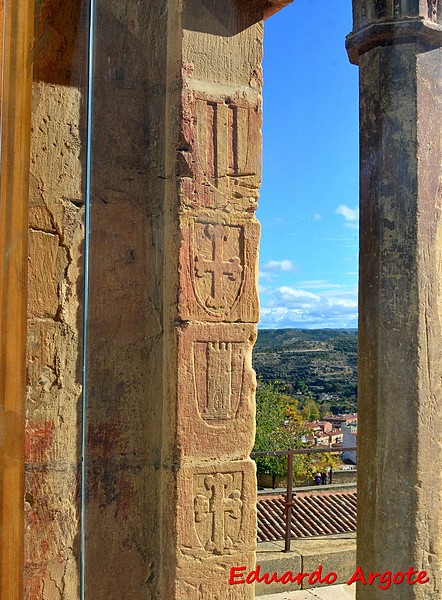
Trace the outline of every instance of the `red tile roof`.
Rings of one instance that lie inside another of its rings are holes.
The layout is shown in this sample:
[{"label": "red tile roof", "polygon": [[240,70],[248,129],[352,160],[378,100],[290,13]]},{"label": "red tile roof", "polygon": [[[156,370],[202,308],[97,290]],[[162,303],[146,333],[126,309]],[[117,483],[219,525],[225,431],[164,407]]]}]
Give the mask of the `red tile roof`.
[{"label": "red tile roof", "polygon": [[[301,493],[295,496],[292,512],[292,518],[291,533],[292,537],[304,537],[352,532],[356,531],[356,492],[323,492],[321,493]],[[258,512],[258,541],[272,541],[284,539],[285,535],[285,511],[284,498],[280,497],[263,497],[258,500],[257,508]]]}]

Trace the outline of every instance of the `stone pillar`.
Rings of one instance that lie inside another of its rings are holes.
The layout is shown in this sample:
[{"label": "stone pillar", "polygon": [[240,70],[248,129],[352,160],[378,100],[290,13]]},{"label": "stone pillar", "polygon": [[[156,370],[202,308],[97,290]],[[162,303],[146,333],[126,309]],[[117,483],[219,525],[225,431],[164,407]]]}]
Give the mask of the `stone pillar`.
[{"label": "stone pillar", "polygon": [[26,301],[27,279],[27,219],[29,167],[29,143],[31,104],[31,79],[28,67],[29,56],[28,51],[33,34],[32,1],[17,2],[2,0],[0,4],[0,82],[1,125],[0,130],[1,163],[0,171],[0,422],[0,600],[23,600],[23,491],[25,398],[26,390]]},{"label": "stone pillar", "polygon": [[256,287],[259,226],[254,216],[257,204],[261,155],[261,61],[264,8],[274,10],[288,2],[235,2],[231,0],[163,0],[147,3],[129,0],[99,0],[97,4],[93,98],[93,145],[87,389],[87,437],[86,596],[97,600],[161,598],[165,600],[214,600],[222,598],[253,598],[253,586],[229,586],[229,567],[237,565],[253,566],[256,541],[256,486],[254,466],[249,458],[254,436],[254,374],[250,363],[259,311]]},{"label": "stone pillar", "polygon": [[422,585],[393,585],[386,593],[375,585],[358,587],[357,600],[384,598],[394,599],[423,598],[434,600],[442,598],[442,448],[442,355],[442,264],[441,127],[442,3],[438,0],[405,2],[354,0],[354,31],[347,40],[350,59],[360,67],[360,227],[358,509],[357,563],[364,572],[405,571],[410,567],[427,570],[429,581]]},{"label": "stone pillar", "polygon": [[79,468],[81,453],[81,363],[83,263],[83,249],[85,106],[85,88],[87,36],[88,0],[42,0],[35,3],[35,40],[29,69],[34,79],[33,92],[29,205],[29,267],[27,349],[28,394],[26,407],[25,542],[24,600],[77,600],[79,592]]},{"label": "stone pillar", "polygon": [[261,172],[261,94],[262,14],[244,7],[236,12],[233,4],[210,2],[198,1],[184,3],[180,135],[175,171],[179,198],[171,198],[170,209],[175,208],[166,243],[178,259],[178,265],[168,264],[169,277],[177,292],[178,304],[167,307],[168,353],[174,360],[167,360],[167,378],[177,382],[169,392],[170,420],[175,424],[165,449],[171,465],[177,460],[178,471],[166,474],[175,489],[176,507],[176,573],[164,597],[197,600],[254,598],[253,586],[229,586],[229,571],[232,566],[254,567],[256,540],[256,484],[254,464],[249,457],[254,441],[254,403],[255,377],[251,367],[251,355],[259,313],[256,282],[259,226],[255,216]]}]

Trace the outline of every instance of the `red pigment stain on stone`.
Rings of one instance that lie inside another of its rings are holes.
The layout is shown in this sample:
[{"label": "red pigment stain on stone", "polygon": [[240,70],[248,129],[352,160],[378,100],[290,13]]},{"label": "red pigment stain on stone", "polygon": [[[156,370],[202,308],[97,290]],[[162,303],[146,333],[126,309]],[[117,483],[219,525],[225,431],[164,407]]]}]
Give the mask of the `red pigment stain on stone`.
[{"label": "red pigment stain on stone", "polygon": [[25,444],[25,461],[35,463],[45,462],[49,460],[51,452],[53,448],[53,440],[55,427],[53,421],[49,421],[42,423],[28,423],[26,427]]},{"label": "red pigment stain on stone", "polygon": [[117,487],[118,491],[117,500],[116,517],[121,520],[126,520],[130,515],[132,508],[135,494],[134,483],[132,476],[121,474],[117,479]]},{"label": "red pigment stain on stone", "polygon": [[29,572],[34,570],[29,569],[25,569],[24,578],[24,597],[28,600],[41,600],[43,593],[43,574],[36,575]]},{"label": "red pigment stain on stone", "polygon": [[115,453],[115,446],[117,445],[120,435],[121,428],[119,422],[113,422],[102,422],[90,424],[88,431],[88,445],[94,450],[103,455],[103,457],[107,457]]}]

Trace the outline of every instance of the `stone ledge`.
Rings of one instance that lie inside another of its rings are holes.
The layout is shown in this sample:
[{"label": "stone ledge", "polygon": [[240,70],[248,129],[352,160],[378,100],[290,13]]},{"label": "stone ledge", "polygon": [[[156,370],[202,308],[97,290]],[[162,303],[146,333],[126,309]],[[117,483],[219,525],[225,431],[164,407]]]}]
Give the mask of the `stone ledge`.
[{"label": "stone ledge", "polygon": [[256,600],[326,600],[354,600],[356,592],[356,585],[352,584],[351,586],[343,585],[336,585],[320,588],[314,588],[310,590],[305,590],[290,592],[273,594],[269,595],[256,597]]},{"label": "stone ledge", "polygon": [[413,43],[417,42],[421,43],[423,49],[431,49],[440,47],[442,44],[442,26],[430,21],[420,18],[411,18],[402,20],[379,22],[375,22],[365,26],[355,32],[350,33],[346,39],[346,47],[350,62],[355,65],[359,65],[359,56],[372,49],[377,46],[383,46],[404,43]]},{"label": "stone ledge", "polygon": [[[267,573],[271,575],[274,571],[280,576],[287,571],[292,571],[295,575],[299,572],[306,572],[310,573],[322,565],[323,578],[327,573],[333,572],[337,574],[336,584],[346,582],[354,572],[356,563],[356,534],[341,534],[334,536],[325,536],[292,540],[292,552],[286,554],[281,551],[284,546],[284,541],[259,543],[257,549],[257,565],[260,565],[260,574]],[[256,596],[266,596],[276,593],[318,587],[317,583],[308,585],[307,579],[303,579],[302,586],[295,584],[272,583],[268,584],[261,582],[256,584]]]}]

